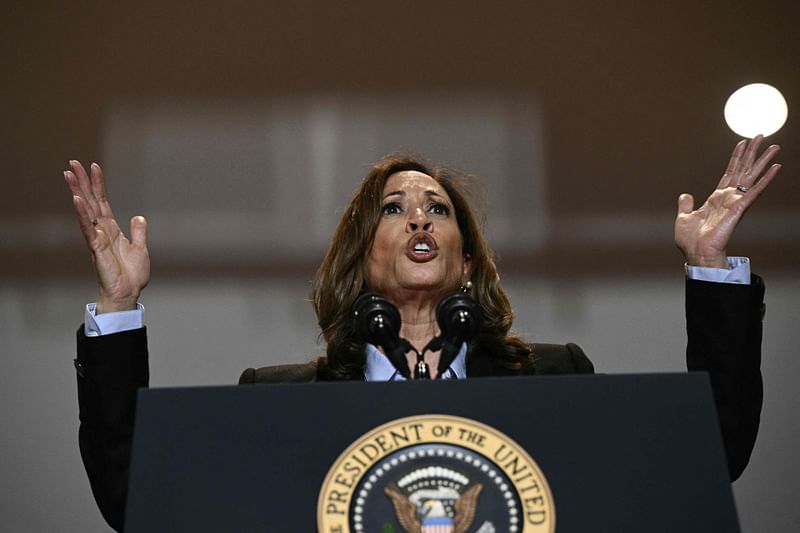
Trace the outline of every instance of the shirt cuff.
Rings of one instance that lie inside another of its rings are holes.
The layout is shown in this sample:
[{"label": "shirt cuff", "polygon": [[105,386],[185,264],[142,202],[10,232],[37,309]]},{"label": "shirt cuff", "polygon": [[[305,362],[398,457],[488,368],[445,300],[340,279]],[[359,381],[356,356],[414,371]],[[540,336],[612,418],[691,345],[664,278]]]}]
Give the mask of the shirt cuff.
[{"label": "shirt cuff", "polygon": [[87,337],[94,337],[116,333],[141,328],[144,326],[144,305],[137,303],[137,309],[124,311],[105,313],[98,315],[96,313],[96,303],[91,303],[86,305],[84,327],[84,332]]},{"label": "shirt cuff", "polygon": [[693,266],[686,264],[685,266],[687,278],[694,280],[723,283],[727,283],[749,285],[751,276],[749,259],[746,257],[727,257],[729,269]]}]

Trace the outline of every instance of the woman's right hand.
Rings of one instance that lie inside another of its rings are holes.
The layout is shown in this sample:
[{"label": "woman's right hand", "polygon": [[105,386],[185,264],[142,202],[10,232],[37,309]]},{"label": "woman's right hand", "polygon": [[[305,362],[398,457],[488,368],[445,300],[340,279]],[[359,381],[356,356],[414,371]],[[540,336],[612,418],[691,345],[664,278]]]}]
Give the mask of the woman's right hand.
[{"label": "woman's right hand", "polygon": [[104,180],[100,165],[92,163],[89,177],[80,162],[72,160],[69,164],[71,170],[64,172],[64,176],[73,196],[73,202],[82,233],[90,250],[99,288],[96,314],[135,309],[141,292],[150,280],[150,262],[146,242],[147,223],[143,216],[134,216],[130,223],[131,241],[125,237],[115,219],[106,195]]}]

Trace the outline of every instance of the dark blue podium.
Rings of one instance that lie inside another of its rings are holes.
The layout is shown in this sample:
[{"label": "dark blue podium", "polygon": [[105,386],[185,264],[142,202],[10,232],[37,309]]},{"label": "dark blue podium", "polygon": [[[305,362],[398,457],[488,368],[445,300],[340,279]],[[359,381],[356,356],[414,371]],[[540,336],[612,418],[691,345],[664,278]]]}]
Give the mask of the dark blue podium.
[{"label": "dark blue podium", "polygon": [[[472,512],[472,525],[465,531],[540,531],[525,523],[526,512],[541,501],[531,498],[524,477],[502,463],[508,455],[504,446],[474,456],[456,440],[442,446],[410,441],[390,427],[386,431],[393,443],[382,443],[380,434],[368,443],[383,455],[381,465],[368,463],[373,450],[365,444],[352,448],[365,434],[398,419],[435,415],[468,419],[514,441],[535,461],[547,487],[558,532],[725,532],[740,531],[707,375],[695,374],[487,378],[440,382],[291,384],[142,390],[139,394],[126,522],[126,532],[253,531],[308,532],[317,530],[319,502],[333,512],[348,513],[352,531],[375,531],[365,526],[366,506],[380,507],[382,531],[404,532],[399,506],[416,504],[418,523],[443,510],[460,520]],[[340,464],[362,477],[327,473],[349,446],[353,456]],[[410,458],[426,457],[440,466],[411,466]],[[319,499],[325,478],[338,489]],[[506,518],[486,518],[500,506]],[[384,479],[392,482],[385,489],[372,487]],[[440,480],[431,489],[427,474]],[[466,502],[468,494],[475,502],[468,511]],[[519,509],[509,516],[505,507]]]}]

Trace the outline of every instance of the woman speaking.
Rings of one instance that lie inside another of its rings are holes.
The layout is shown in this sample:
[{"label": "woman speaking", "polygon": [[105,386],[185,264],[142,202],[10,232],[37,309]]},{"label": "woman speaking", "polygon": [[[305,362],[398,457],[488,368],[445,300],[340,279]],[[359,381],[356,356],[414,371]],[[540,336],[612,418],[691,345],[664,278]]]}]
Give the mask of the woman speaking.
[{"label": "woman speaking", "polygon": [[[307,363],[244,370],[239,383],[306,382],[322,380],[399,381],[419,376],[419,364],[430,379],[460,379],[486,376],[593,373],[593,365],[578,346],[529,343],[511,333],[513,316],[489,247],[482,234],[482,221],[474,209],[472,179],[464,174],[404,156],[388,156],[377,163],[365,177],[345,211],[313,281],[312,301],[326,345],[325,355]],[[749,460],[758,428],[762,396],[760,355],[763,285],[759,277],[750,274],[748,259],[727,257],[726,246],[743,214],[776,175],[781,166],[769,163],[780,148],[773,144],[758,157],[762,136],[737,144],[723,176],[709,198],[697,210],[690,194],[679,195],[674,240],[686,258],[687,363],[689,370],[705,370],[710,373],[732,481],[739,476]],[[83,236],[90,251],[99,286],[96,303],[87,305],[85,324],[78,330],[78,374],[80,413],[80,449],[95,497],[106,520],[117,530],[123,527],[136,389],[148,386],[147,342],[139,296],[151,277],[146,241],[147,224],[143,216],[132,217],[129,240],[118,227],[107,198],[101,168],[93,163],[88,172],[73,160],[65,174]],[[452,293],[470,296],[482,318],[472,338],[449,350],[442,343],[437,307]],[[359,326],[354,305],[368,293],[397,316],[399,350],[388,341],[371,339]]]}]

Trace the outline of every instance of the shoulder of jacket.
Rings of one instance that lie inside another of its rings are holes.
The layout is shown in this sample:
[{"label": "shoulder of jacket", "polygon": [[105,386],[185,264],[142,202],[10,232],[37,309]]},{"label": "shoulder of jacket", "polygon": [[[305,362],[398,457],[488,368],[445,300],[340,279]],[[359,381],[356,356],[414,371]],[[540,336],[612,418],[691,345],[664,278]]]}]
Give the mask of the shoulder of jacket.
[{"label": "shoulder of jacket", "polygon": [[593,365],[589,359],[578,345],[573,343],[564,344],[534,343],[534,364],[535,374],[558,374],[581,373],[594,373],[594,369]]},{"label": "shoulder of jacket", "polygon": [[317,377],[317,364],[313,361],[308,363],[279,365],[256,368],[249,368],[243,371],[239,380],[239,384],[272,383],[303,383],[316,381]]}]

